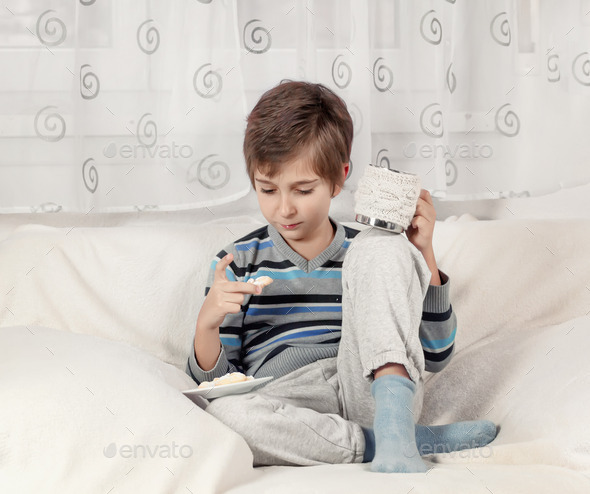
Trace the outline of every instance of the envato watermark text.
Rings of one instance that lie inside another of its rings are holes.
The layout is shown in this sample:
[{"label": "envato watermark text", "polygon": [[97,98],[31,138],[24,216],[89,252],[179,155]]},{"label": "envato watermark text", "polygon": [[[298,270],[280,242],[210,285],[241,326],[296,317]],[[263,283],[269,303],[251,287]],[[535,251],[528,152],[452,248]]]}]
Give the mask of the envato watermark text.
[{"label": "envato watermark text", "polygon": [[454,444],[454,451],[448,451],[448,448],[441,444],[421,444],[419,450],[420,456],[447,453],[452,458],[490,458],[493,454],[493,450],[490,446],[476,447],[476,445],[470,443]]},{"label": "envato watermark text", "polygon": [[421,144],[411,141],[403,149],[403,155],[407,158],[417,158],[430,159],[440,157],[454,159],[452,158],[469,159],[480,158],[487,159],[493,157],[493,148],[487,144],[480,144],[474,141],[470,143],[462,143],[454,145],[432,144]]},{"label": "envato watermark text", "polygon": [[104,456],[108,458],[112,458],[118,455],[123,458],[188,458],[192,456],[193,450],[191,446],[186,444],[178,445],[173,441],[171,445],[166,444],[146,445],[137,444],[133,445],[129,444],[123,444],[118,447],[115,443],[111,443],[103,449]]},{"label": "envato watermark text", "polygon": [[131,145],[127,144],[120,145],[119,147],[113,142],[104,147],[103,151],[103,155],[108,158],[118,157],[124,159],[133,159],[160,158],[164,159],[177,158],[182,158],[187,159],[192,157],[194,153],[192,147],[186,144],[179,145],[173,141],[169,144],[156,144],[149,146],[142,144]]}]

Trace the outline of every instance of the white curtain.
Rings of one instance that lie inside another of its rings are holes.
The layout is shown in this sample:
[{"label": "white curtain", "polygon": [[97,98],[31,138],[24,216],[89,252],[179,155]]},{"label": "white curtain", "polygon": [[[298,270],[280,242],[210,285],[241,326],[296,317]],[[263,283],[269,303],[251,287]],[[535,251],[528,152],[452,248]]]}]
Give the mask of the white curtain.
[{"label": "white curtain", "polygon": [[151,0],[7,0],[0,14],[0,212],[68,211],[85,213],[198,208],[236,201],[251,189],[243,167],[242,142],[246,116],[262,92],[286,78],[320,81],[345,98],[355,123],[355,139],[347,188],[352,190],[367,163],[420,174],[424,186],[441,199],[477,199],[537,195],[590,181],[590,0],[484,0],[478,2],[462,0],[306,0],[177,0],[170,2]]}]

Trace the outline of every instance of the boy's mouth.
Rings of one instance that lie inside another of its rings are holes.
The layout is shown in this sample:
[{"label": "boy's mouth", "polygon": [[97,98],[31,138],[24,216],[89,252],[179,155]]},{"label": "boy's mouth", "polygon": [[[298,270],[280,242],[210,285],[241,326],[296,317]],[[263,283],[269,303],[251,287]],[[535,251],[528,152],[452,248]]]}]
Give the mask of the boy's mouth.
[{"label": "boy's mouth", "polygon": [[284,225],[286,224],[281,224],[281,227],[287,230],[291,230],[297,227],[300,223],[294,223],[296,224]]}]

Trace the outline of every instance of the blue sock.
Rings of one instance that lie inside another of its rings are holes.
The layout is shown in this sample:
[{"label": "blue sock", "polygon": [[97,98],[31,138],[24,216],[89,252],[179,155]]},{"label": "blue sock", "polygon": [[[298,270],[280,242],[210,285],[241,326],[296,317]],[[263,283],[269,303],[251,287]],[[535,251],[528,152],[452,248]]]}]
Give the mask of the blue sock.
[{"label": "blue sock", "polygon": [[[482,447],[490,443],[497,436],[497,426],[489,420],[479,420],[477,421],[465,421],[436,426],[427,426],[416,424],[415,429],[415,436],[417,448],[421,456],[429,454],[459,451],[465,449]],[[363,462],[369,462],[373,460],[375,452],[375,434],[371,428],[362,428],[365,438],[365,450]]]},{"label": "blue sock", "polygon": [[373,429],[369,428],[361,427],[365,437],[365,449],[363,459],[363,463],[371,462],[375,455],[375,435]]},{"label": "blue sock", "polygon": [[476,420],[472,421],[465,421],[436,426],[432,426],[416,425],[416,441],[418,449],[421,455],[437,453],[443,453],[473,448],[483,447],[489,443],[496,437],[497,431],[496,425],[492,422],[488,420]]},{"label": "blue sock", "polygon": [[426,466],[420,457],[415,440],[415,423],[412,411],[415,386],[410,379],[396,375],[385,375],[374,380],[371,386],[371,391],[375,401],[374,433],[375,441],[375,454],[371,464],[371,470],[375,472],[427,472]]}]

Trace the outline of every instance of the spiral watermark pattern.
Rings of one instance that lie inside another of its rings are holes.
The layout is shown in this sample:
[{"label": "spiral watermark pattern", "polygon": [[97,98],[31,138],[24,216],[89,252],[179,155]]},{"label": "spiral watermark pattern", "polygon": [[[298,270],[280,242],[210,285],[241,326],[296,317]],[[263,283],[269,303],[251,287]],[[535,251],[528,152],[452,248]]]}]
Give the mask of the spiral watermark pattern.
[{"label": "spiral watermark pattern", "polygon": [[[420,24],[420,33],[424,40],[431,44],[436,45],[440,44],[442,37],[442,26],[439,20],[436,16],[437,15],[435,10],[429,10],[422,18]],[[426,30],[425,25],[429,19],[426,18],[430,18],[429,31]]]},{"label": "spiral watermark pattern", "polygon": [[558,67],[559,55],[557,54],[550,54],[547,59],[547,68],[549,73],[547,79],[550,82],[557,82],[561,79],[560,74],[559,65]]},{"label": "spiral watermark pattern", "polygon": [[588,52],[583,52],[576,56],[572,63],[572,72],[573,76],[577,82],[581,84],[586,86],[590,86],[590,56]]},{"label": "spiral watermark pattern", "polygon": [[490,32],[493,39],[499,44],[503,46],[509,46],[511,42],[511,34],[510,25],[507,16],[507,12],[501,12],[495,16],[492,20],[490,24]]},{"label": "spiral watermark pattern", "polygon": [[446,160],[445,164],[446,184],[448,186],[452,186],[457,180],[458,174],[458,170],[456,164],[451,160]]},{"label": "spiral watermark pattern", "polygon": [[433,103],[426,106],[422,111],[420,115],[420,125],[423,132],[432,137],[442,137],[444,134],[442,114],[439,103]]},{"label": "spiral watermark pattern", "polygon": [[211,67],[210,62],[199,67],[195,72],[193,79],[193,86],[197,94],[204,98],[213,98],[221,92],[223,85],[223,78],[219,73],[213,70],[204,71],[207,67]]},{"label": "spiral watermark pattern", "polygon": [[136,37],[138,46],[142,52],[151,55],[157,51],[160,43],[160,35],[158,29],[154,26],[145,27],[150,23],[154,22],[152,18],[145,21],[138,27]]},{"label": "spiral watermark pattern", "polygon": [[357,136],[363,127],[363,115],[361,110],[356,104],[352,103],[349,106],[349,112],[351,116],[353,123],[354,134]]},{"label": "spiral watermark pattern", "polygon": [[455,92],[456,86],[456,78],[453,72],[452,71],[452,65],[454,64],[450,63],[446,73],[446,80],[447,86],[451,94]]},{"label": "spiral watermark pattern", "polygon": [[334,60],[332,64],[332,77],[334,82],[337,87],[341,89],[345,89],[350,83],[352,78],[352,70],[348,64],[344,61],[338,60],[344,55],[338,55]]},{"label": "spiral watermark pattern", "polygon": [[83,163],[82,170],[83,181],[86,188],[89,192],[94,193],[98,186],[98,172],[94,164],[94,158],[89,158]]},{"label": "spiral watermark pattern", "polygon": [[374,62],[373,69],[373,82],[376,89],[381,92],[386,92],[392,87],[394,78],[392,70],[384,63],[377,65],[380,62],[384,60],[384,59],[380,57]]},{"label": "spiral watermark pattern", "polygon": [[145,146],[149,148],[155,145],[157,138],[157,126],[156,122],[148,118],[151,114],[146,112],[140,119],[137,125],[136,135],[139,142]]},{"label": "spiral watermark pattern", "polygon": [[[37,113],[34,120],[34,128],[37,136],[42,139],[51,142],[56,142],[60,140],[65,136],[66,128],[66,123],[62,116],[56,112],[42,115],[46,110],[56,108],[55,106],[46,106]],[[39,121],[43,116],[43,128],[40,128]]]},{"label": "spiral watermark pattern", "polygon": [[510,109],[511,104],[507,103],[500,107],[496,113],[495,120],[496,129],[502,134],[509,137],[514,137],[519,133],[520,125],[520,120],[518,116],[514,111]]},{"label": "spiral watermark pattern", "polygon": [[90,6],[94,4],[96,0],[80,0],[80,4],[84,6]]},{"label": "spiral watermark pattern", "polygon": [[[86,64],[81,66],[80,71],[80,93],[83,99],[91,100],[97,97],[100,91],[100,81],[96,74],[90,70],[90,65]],[[88,72],[84,70],[88,68]]]},{"label": "spiral watermark pattern", "polygon": [[389,156],[384,153],[388,153],[388,149],[383,148],[378,151],[376,160],[375,162],[376,166],[390,169],[390,163]]},{"label": "spiral watermark pattern", "polygon": [[250,52],[256,54],[261,54],[267,52],[270,48],[272,44],[272,38],[269,30],[261,25],[250,26],[253,24],[262,22],[258,19],[252,19],[244,26],[243,35],[243,39],[244,47]]},{"label": "spiral watermark pattern", "polygon": [[213,158],[219,155],[215,154],[211,154],[206,156],[198,162],[194,162],[188,170],[187,173],[187,182],[193,182],[196,180],[207,189],[214,190],[222,188],[229,182],[230,176],[230,170],[228,165],[224,162]]},{"label": "spiral watermark pattern", "polygon": [[43,19],[46,15],[56,12],[53,10],[47,10],[41,14],[37,20],[36,27],[36,33],[41,43],[47,46],[58,46],[67,38],[67,29],[65,24],[60,18],[55,16]]}]

